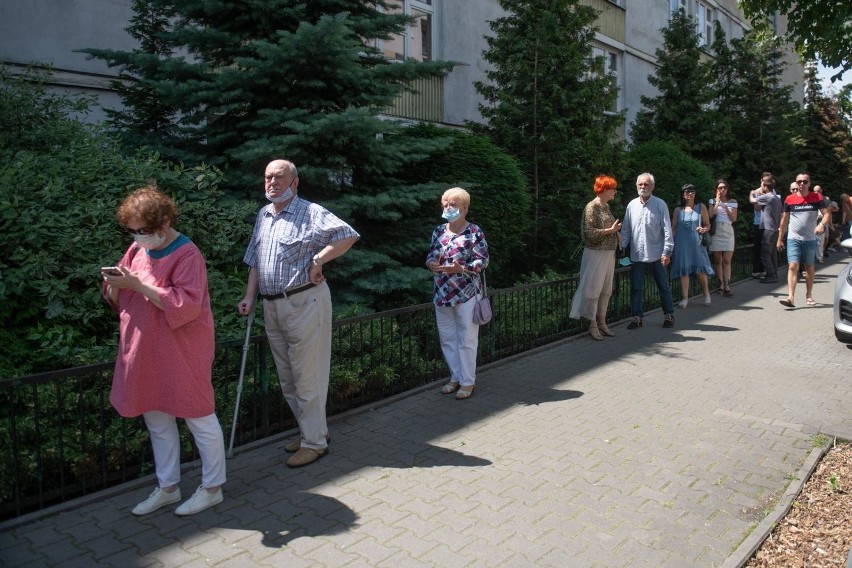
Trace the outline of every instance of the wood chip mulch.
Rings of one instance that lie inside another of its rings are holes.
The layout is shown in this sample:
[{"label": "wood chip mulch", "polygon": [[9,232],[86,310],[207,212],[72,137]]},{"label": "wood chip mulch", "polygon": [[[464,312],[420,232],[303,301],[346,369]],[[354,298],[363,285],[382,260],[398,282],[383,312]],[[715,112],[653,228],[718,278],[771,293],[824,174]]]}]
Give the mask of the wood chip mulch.
[{"label": "wood chip mulch", "polygon": [[852,443],[836,444],[826,453],[790,510],[746,565],[750,568],[812,568],[845,567],[852,545]]}]

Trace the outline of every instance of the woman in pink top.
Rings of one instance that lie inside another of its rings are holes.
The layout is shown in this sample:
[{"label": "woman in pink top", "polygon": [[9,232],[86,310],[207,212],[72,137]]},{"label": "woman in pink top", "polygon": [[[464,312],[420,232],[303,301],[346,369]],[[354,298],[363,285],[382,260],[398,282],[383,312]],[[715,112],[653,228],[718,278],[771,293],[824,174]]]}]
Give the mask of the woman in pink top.
[{"label": "woman in pink top", "polygon": [[131,511],[137,515],[144,515],[180,500],[180,446],[176,417],[184,418],[193,436],[202,460],[202,484],[191,498],[174,511],[180,515],[194,514],[223,501],[221,486],[225,481],[225,455],[223,433],[214,411],[214,396],[211,379],[215,345],[214,329],[204,257],[194,243],[176,230],[177,209],[173,200],[153,187],[144,187],[131,193],[117,209],[117,220],[135,239],[114,269],[103,268],[103,296],[120,317],[120,338],[110,400],[120,415],[127,417],[143,416],[151,437],[158,487]]}]

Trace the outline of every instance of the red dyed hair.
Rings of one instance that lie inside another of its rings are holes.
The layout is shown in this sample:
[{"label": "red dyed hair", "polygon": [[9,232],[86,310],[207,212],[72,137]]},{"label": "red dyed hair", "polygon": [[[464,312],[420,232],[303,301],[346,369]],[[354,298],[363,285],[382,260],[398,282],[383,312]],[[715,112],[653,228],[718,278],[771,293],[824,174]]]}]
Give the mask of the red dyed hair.
[{"label": "red dyed hair", "polygon": [[617,184],[616,180],[612,177],[607,175],[599,175],[595,180],[594,186],[594,190],[596,194],[600,194],[608,190],[616,188]]}]

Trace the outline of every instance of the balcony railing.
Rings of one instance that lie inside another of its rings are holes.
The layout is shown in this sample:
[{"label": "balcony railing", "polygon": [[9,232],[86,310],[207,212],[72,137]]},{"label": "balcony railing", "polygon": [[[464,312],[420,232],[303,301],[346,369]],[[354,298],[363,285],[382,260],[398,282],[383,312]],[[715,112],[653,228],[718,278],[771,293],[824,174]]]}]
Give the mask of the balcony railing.
[{"label": "balcony railing", "polygon": [[[141,418],[123,420],[111,407],[108,399],[114,362],[104,363],[0,381],[0,447],[6,448],[0,455],[0,521],[128,481],[153,472],[153,462],[147,431]],[[431,302],[394,310],[334,321],[329,414],[342,412],[431,382],[447,375],[440,349]],[[481,328],[478,364],[483,365],[584,332],[587,324],[568,318],[577,278],[489,291],[495,316],[490,324]],[[264,335],[255,335],[249,342],[235,447],[293,428],[294,422],[278,384],[273,361]],[[216,406],[228,442],[234,411],[244,339],[218,342],[213,372]],[[617,269],[608,320],[617,321],[630,315],[629,269]],[[751,246],[738,249],[734,256],[734,279],[749,274]],[[182,461],[198,459],[189,434],[181,421]],[[650,280],[645,288],[645,309],[657,308],[661,303],[657,289]],[[673,282],[675,295],[680,286]]]},{"label": "balcony railing", "polygon": [[404,92],[396,100],[383,114],[413,120],[439,123],[443,120],[443,77],[438,77],[418,79],[413,82],[413,92]]}]

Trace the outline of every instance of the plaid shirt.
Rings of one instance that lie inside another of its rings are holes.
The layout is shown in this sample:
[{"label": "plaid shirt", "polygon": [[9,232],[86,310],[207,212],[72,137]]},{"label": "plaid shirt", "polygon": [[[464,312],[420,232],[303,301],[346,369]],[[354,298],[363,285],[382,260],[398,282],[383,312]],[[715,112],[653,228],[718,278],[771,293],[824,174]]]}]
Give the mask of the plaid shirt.
[{"label": "plaid shirt", "polygon": [[455,259],[464,267],[466,274],[454,274],[438,273],[434,274],[434,303],[439,306],[452,306],[459,303],[463,303],[481,293],[481,280],[478,274],[487,267],[489,260],[488,246],[481,228],[471,223],[460,234],[453,234],[447,230],[447,223],[434,229],[430,248],[426,259],[427,263],[434,261],[440,264],[452,264]]},{"label": "plaid shirt", "polygon": [[295,196],[277,216],[271,203],[259,211],[250,242],[243,260],[247,265],[257,270],[260,293],[266,295],[278,294],[310,282],[309,273],[313,257],[329,244],[339,240],[360,236],[349,225],[321,206]]}]

